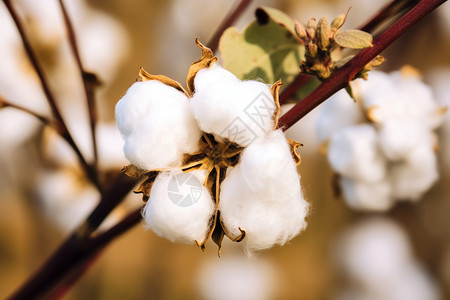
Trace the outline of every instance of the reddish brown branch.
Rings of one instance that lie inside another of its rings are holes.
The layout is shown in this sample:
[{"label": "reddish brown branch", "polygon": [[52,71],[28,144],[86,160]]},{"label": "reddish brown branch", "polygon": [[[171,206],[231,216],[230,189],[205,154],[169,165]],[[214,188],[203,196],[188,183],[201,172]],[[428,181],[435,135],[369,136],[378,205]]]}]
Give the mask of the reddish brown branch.
[{"label": "reddish brown branch", "polygon": [[404,33],[408,29],[433,10],[447,0],[422,0],[407,13],[377,37],[373,43],[373,47],[364,49],[341,68],[335,72],[310,94],[280,118],[279,122],[279,126],[285,130],[294,124],[312,110],[339,90],[347,86],[357,73],[363,69],[365,65],[378,55]]},{"label": "reddish brown branch", "polygon": [[80,54],[78,50],[79,49],[74,29],[64,4],[62,0],[59,0],[60,5],[63,16],[67,34],[70,46],[77,65],[80,73],[84,88],[85,95],[88,107],[90,124],[93,154],[94,154],[93,169],[95,170],[95,174],[97,174],[98,162],[98,151],[96,135],[96,130],[97,114],[94,96],[94,90],[98,83],[96,77],[92,74],[86,71],[83,67]]},{"label": "reddish brown branch", "polygon": [[77,156],[82,166],[85,170],[88,176],[97,187],[99,187],[98,181],[96,179],[96,172],[87,162],[73,139],[64,120],[56,103],[56,99],[51,91],[47,80],[42,68],[39,63],[36,55],[32,48],[28,38],[17,14],[10,0],[3,0],[18,30],[22,40],[24,48],[39,78],[43,90],[52,112],[53,116],[56,120],[55,125],[59,133],[73,149]]},{"label": "reddish brown branch", "polygon": [[210,49],[214,52],[217,50],[219,43],[221,37],[224,31],[229,27],[239,18],[249,5],[252,1],[253,0],[240,0],[239,4],[234,8],[232,10],[226,17],[213,35],[213,36],[207,44]]}]

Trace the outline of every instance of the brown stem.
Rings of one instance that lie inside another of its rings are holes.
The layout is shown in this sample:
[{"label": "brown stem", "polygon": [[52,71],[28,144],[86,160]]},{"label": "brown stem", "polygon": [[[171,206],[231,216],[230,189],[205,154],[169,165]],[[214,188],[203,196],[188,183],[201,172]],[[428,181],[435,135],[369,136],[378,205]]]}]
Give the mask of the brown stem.
[{"label": "brown stem", "polygon": [[[111,185],[109,189],[105,191],[99,204],[80,228],[70,235],[68,239],[59,247],[42,267],[35,273],[12,295],[8,299],[33,299],[43,295],[65,278],[68,273],[82,263],[97,251],[102,244],[90,235],[101,223],[106,217],[124,198],[136,183],[136,180],[119,173],[118,177]],[[108,240],[104,240],[105,245]],[[109,241],[114,238],[110,237]]]},{"label": "brown stem", "polygon": [[100,189],[99,183],[96,178],[97,176],[95,170],[88,164],[72,137],[58,107],[57,107],[55,98],[49,87],[49,85],[42,68],[39,63],[36,55],[31,46],[31,45],[19,18],[10,0],[3,0],[19,32],[26,52],[38,76],[45,95],[54,117],[57,121],[58,126],[57,130],[64,139],[65,139],[75,152],[82,166],[93,183]]},{"label": "brown stem", "polygon": [[0,108],[4,108],[9,107],[22,111],[35,117],[39,120],[44,124],[50,126],[58,127],[59,126],[54,126],[51,120],[48,119],[48,118],[26,108],[15,104],[3,99],[3,98],[0,97]]},{"label": "brown stem", "polygon": [[305,98],[280,118],[279,122],[279,126],[286,130],[325,100],[338,91],[346,86],[363,67],[397,39],[408,29],[433,10],[447,0],[422,0],[407,13],[378,36],[373,43],[373,47],[367,48],[363,50],[341,68],[335,72],[318,87]]},{"label": "brown stem", "polygon": [[239,4],[234,8],[232,10],[226,17],[213,35],[212,37],[207,44],[210,49],[214,52],[217,50],[219,43],[221,37],[224,31],[229,27],[239,18],[249,5],[252,1],[253,0],[240,0]]},{"label": "brown stem", "polygon": [[78,68],[79,69],[84,88],[89,114],[93,154],[94,154],[93,169],[96,171],[95,174],[98,174],[97,170],[98,168],[98,151],[96,135],[96,129],[97,113],[95,103],[94,94],[94,90],[98,83],[96,77],[92,74],[86,71],[83,67],[80,54],[78,50],[79,49],[74,29],[71,21],[64,4],[62,0],[59,0],[60,6],[62,12],[70,46]]}]

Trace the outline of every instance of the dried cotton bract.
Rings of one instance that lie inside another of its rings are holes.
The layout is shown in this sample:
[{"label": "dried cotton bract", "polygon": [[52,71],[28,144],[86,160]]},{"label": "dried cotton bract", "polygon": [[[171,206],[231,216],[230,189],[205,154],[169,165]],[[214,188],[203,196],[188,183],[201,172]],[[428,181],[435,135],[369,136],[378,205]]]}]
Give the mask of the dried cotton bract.
[{"label": "dried cotton bract", "polygon": [[138,177],[145,175],[147,179],[137,190],[147,202],[143,210],[143,216],[147,227],[159,235],[175,242],[195,243],[203,249],[210,238],[219,246],[219,254],[224,235],[236,242],[243,241],[247,253],[286,243],[307,226],[305,220],[309,204],[304,200],[296,167],[300,160],[296,150],[300,144],[286,138],[282,130],[277,130],[279,112],[278,91],[281,83],[277,82],[271,87],[259,81],[242,81],[228,71],[214,64],[217,60],[212,51],[196,41],[203,52],[200,60],[192,64],[188,72],[187,91],[178,83],[162,75],[152,75],[141,69],[140,81],[133,84],[116,106],[116,117],[118,126],[125,141],[124,151],[131,164],[122,170],[128,175]]},{"label": "dried cotton bract", "polygon": [[397,200],[418,200],[438,179],[437,163],[435,151],[438,142],[434,131],[442,123],[444,110],[436,102],[429,87],[420,80],[417,72],[410,67],[404,67],[401,71],[388,74],[381,72],[371,71],[368,81],[356,80],[352,86],[357,103],[355,104],[344,91],[339,92],[327,101],[317,124],[318,134],[322,141],[328,143],[327,156],[332,168],[339,176],[339,183],[345,199],[349,206],[356,209],[382,211],[389,209]]}]

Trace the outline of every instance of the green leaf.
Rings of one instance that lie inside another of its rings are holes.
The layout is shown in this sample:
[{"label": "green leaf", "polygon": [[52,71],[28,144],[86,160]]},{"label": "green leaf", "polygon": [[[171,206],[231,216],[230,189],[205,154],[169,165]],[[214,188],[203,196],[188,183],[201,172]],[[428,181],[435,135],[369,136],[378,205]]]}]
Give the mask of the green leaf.
[{"label": "green leaf", "polygon": [[368,33],[360,30],[346,30],[348,31],[339,32],[334,36],[335,42],[342,47],[356,49],[361,49],[373,46],[372,42],[373,40],[372,36]]},{"label": "green leaf", "polygon": [[298,73],[300,63],[304,56],[304,47],[299,43],[291,32],[283,25],[274,21],[270,16],[263,25],[256,21],[249,24],[241,34],[235,27],[231,27],[226,30],[222,36],[219,45],[219,49],[224,67],[241,79],[262,79],[264,82],[274,84],[279,78],[286,84],[290,83]]},{"label": "green leaf", "polygon": [[255,14],[257,18],[257,20],[259,24],[263,24],[267,23],[268,19],[269,18],[276,23],[282,26],[288,30],[293,36],[296,36],[295,25],[295,23],[292,18],[291,18],[283,12],[279,10],[269,7],[260,7],[256,9]]}]

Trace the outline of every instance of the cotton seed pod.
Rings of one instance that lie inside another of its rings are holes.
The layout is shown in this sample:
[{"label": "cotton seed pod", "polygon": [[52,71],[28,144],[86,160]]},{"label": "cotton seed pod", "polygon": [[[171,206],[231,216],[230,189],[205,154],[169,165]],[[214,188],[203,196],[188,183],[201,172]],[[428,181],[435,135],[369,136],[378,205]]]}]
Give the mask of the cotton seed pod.
[{"label": "cotton seed pod", "polygon": [[229,170],[222,184],[221,189],[219,208],[222,222],[231,233],[237,236],[240,232],[239,227],[245,231],[246,235],[242,242],[247,252],[269,248],[275,244],[282,245],[291,239],[307,226],[305,219],[308,209],[308,204],[303,197],[298,174],[287,143],[283,133],[279,130],[269,133],[263,140],[253,143],[245,149],[237,166]]},{"label": "cotton seed pod", "polygon": [[125,141],[124,151],[127,159],[137,167],[147,170],[161,169],[180,166],[183,154],[197,151],[201,132],[190,110],[189,100],[185,94],[156,80],[150,80],[134,83],[116,106],[116,118],[119,129]]},{"label": "cotton seed pod", "polygon": [[384,158],[378,147],[377,132],[373,126],[366,124],[359,125],[345,128],[333,135],[330,141],[327,154],[329,162],[334,170],[340,174],[351,178],[368,182],[376,182],[385,177],[386,171],[386,163]]},{"label": "cotton seed pod", "polygon": [[230,140],[242,146],[246,146],[258,139],[260,139],[269,131],[273,129],[274,125],[273,117],[276,107],[274,100],[270,92],[270,87],[261,82],[255,81],[241,81],[231,73],[218,66],[207,69],[203,69],[198,72],[195,79],[195,93],[190,102],[193,114],[198,122],[200,128],[205,132],[214,134],[217,137]]},{"label": "cotton seed pod", "polygon": [[209,222],[215,208],[214,202],[211,198],[209,191],[201,184],[205,181],[206,170],[198,170],[187,173],[183,173],[180,169],[175,171],[163,172],[158,175],[151,190],[150,197],[142,212],[146,227],[153,230],[156,234],[173,242],[177,242],[193,244],[197,241],[202,241],[205,237],[209,226]]}]

